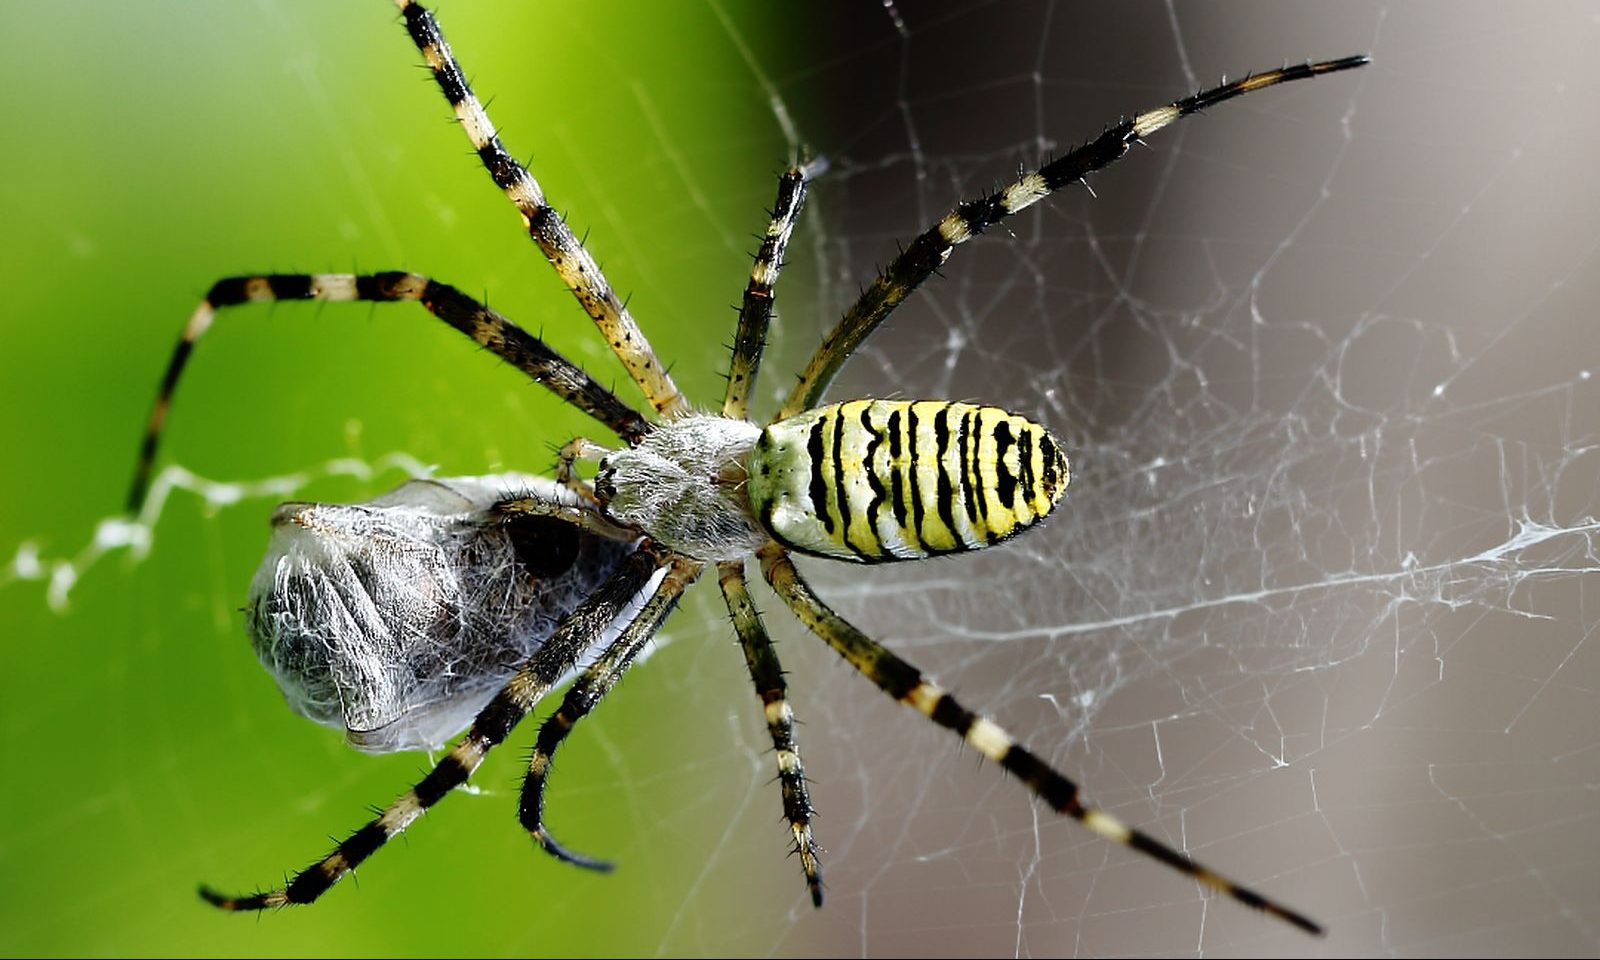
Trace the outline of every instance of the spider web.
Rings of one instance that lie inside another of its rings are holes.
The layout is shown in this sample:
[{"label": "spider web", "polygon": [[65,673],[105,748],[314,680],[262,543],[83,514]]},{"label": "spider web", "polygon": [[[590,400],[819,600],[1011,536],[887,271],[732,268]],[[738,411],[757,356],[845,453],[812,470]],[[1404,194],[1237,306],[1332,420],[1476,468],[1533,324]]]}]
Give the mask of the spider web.
[{"label": "spider web", "polygon": [[[622,862],[616,876],[592,877],[535,858],[516,831],[511,799],[529,729],[476,779],[486,797],[454,797],[316,909],[243,922],[198,911],[193,880],[244,887],[298,866],[414,778],[416,758],[362,759],[284,711],[251,662],[235,618],[269,496],[367,497],[428,462],[449,473],[537,467],[582,421],[561,419],[443,335],[373,366],[408,370],[460,351],[463,366],[418,380],[398,410],[351,405],[389,378],[306,352],[237,390],[270,395],[277,415],[220,405],[232,374],[196,372],[175,410],[202,423],[172,456],[195,481],[166,501],[143,565],[104,563],[141,532],[85,520],[110,511],[159,353],[186,310],[133,293],[141,362],[115,380],[104,409],[130,408],[61,479],[60,517],[7,515],[2,600],[21,640],[0,726],[37,767],[8,819],[0,870],[35,880],[8,903],[14,948],[342,952],[894,954],[1590,954],[1600,948],[1595,585],[1600,567],[1600,357],[1594,191],[1597,20],[1585,6],[1040,4],[818,8],[781,46],[752,12],[715,5],[698,13],[749,114],[744,132],[708,134],[655,84],[664,66],[620,53],[602,61],[638,106],[619,131],[557,125],[535,172],[578,158],[561,197],[589,224],[610,272],[693,396],[712,398],[732,315],[687,319],[730,302],[784,152],[799,142],[829,159],[790,254],[759,412],[767,412],[825,328],[894,248],[947,210],[1134,112],[1245,69],[1370,50],[1373,67],[1253,95],[1162,131],[1127,160],[963,247],[846,368],[830,395],[972,398],[1036,416],[1070,446],[1074,483],[1058,517],[1000,551],[868,571],[811,561],[802,569],[835,608],[1024,738],[1112,812],[1329,925],[1326,943],[1308,941],[1028,803],[1024,790],[861,681],[758,594],[785,659],[818,809],[829,902],[814,913],[784,845],[769,744],[713,589],[697,589],[658,650],[563,749],[549,808],[564,841]],[[411,159],[335,92],[370,67],[331,77],[333,55],[298,51],[301,11],[263,4],[262,56],[316,109],[308,133],[336,144],[312,179],[332,201],[320,247],[247,235],[214,260],[178,244],[180,292],[237,269],[342,267],[352,245],[366,266],[417,266],[486,289],[597,370],[603,349],[516,289],[549,287],[487,196],[492,239],[477,238],[456,196],[490,194],[449,129],[438,137],[455,180],[419,188],[396,173]],[[538,130],[539,112],[509,103],[550,78],[512,73],[466,10],[443,10],[444,26],[513,142]],[[50,218],[13,178],[2,196],[93,278],[96,221],[66,204]],[[294,352],[255,328],[298,323],[282,308],[205,345],[206,357]],[[655,206],[608,191],[607,149],[638,154]],[[711,288],[689,304],[665,300],[665,274],[693,269]],[[85,757],[55,742],[83,714],[103,746]],[[119,919],[89,933],[64,919],[80,903]],[[51,463],[44,435],[15,421],[29,463]],[[327,310],[296,328],[301,346],[332,331]],[[375,42],[371,63],[411,62],[399,44]],[[604,49],[634,50],[621,24]],[[19,485],[12,505],[45,497]]]}]

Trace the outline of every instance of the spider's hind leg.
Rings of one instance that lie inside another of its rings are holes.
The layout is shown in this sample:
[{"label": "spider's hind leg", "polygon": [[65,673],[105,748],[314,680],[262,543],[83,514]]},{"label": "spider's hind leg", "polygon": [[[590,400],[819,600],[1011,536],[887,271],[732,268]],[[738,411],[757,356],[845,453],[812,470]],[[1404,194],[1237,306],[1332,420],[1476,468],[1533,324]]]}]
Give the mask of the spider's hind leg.
[{"label": "spider's hind leg", "polygon": [[943,265],[957,247],[1010,216],[1122,158],[1136,142],[1184,116],[1267,87],[1363,66],[1370,61],[1363,55],[1288,66],[1222,84],[1141,113],[1107,128],[1100,136],[1033,170],[997,192],[959,205],[906,245],[851,305],[815,353],[774,419],[783,420],[817,406],[836,373],[885,318]]},{"label": "spider's hind leg", "polygon": [[1143,831],[1137,830],[1083,800],[1079,786],[1024,746],[996,722],[961,705],[955,697],[929,680],[915,667],[869,637],[826,606],[800,576],[787,552],[774,543],[759,552],[763,573],[772,588],[804,624],[885,693],[960,736],[970,746],[1025,783],[1035,796],[1057,812],[1076,820],[1098,835],[1143,853],[1246,906],[1268,913],[1312,935],[1322,935],[1322,927],[1309,917],[1230,880]]}]

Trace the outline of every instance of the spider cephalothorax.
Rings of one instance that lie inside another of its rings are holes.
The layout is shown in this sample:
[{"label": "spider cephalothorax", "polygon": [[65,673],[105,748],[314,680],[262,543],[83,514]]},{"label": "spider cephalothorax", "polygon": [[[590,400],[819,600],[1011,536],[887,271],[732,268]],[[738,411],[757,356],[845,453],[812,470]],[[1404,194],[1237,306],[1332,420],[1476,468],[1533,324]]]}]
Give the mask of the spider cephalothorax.
[{"label": "spider cephalothorax", "polygon": [[[574,864],[606,866],[560,847],[543,824],[543,794],[552,755],[573,727],[614,685],[708,563],[713,563],[774,743],[785,814],[812,898],[820,906],[822,887],[809,798],[781,665],[746,589],[745,562],[753,556],[776,595],[806,626],[883,691],[958,735],[1054,809],[1251,907],[1316,934],[1316,922],[1200,866],[1179,851],[1085,803],[1071,780],[825,606],[794,568],[791,551],[866,563],[920,558],[990,546],[1033,526],[1058,504],[1069,478],[1062,445],[1041,425],[998,408],[937,400],[820,402],[835,373],[879,324],[969,238],[1120,158],[1134,143],[1185,115],[1264,87],[1363,65],[1365,56],[1289,66],[1215,87],[1133,116],[987,197],[962,204],[909,243],[845,313],[765,428],[746,420],[784,250],[803,203],[808,170],[786,171],[744,295],[723,402],[716,414],[694,414],[594,260],[547,201],[537,181],[505,148],[429,12],[410,0],[397,0],[410,34],[496,186],[515,206],[532,238],[599,328],[657,416],[648,420],[538,338],[455,288],[414,273],[251,275],[216,282],[192,316],[169,363],[147,430],[129,502],[141,504],[170,399],[193,346],[222,308],[264,300],[412,301],[588,414],[622,442],[614,451],[579,438],[563,447],[555,482],[513,475],[413,482],[367,505],[286,505],[273,518],[278,534],[252,590],[249,624],[257,648],[300,713],[345,728],[352,742],[371,751],[433,746],[472,716],[467,732],[420,782],[284,887],[238,898],[202,890],[209,902],[234,911],[311,902],[469,776],[550,689],[579,670],[560,706],[541,726],[522,791],[520,821],[542,848]],[[579,460],[600,460],[592,486],[573,469]]]},{"label": "spider cephalothorax", "polygon": [[759,427],[745,420],[710,415],[691,415],[659,424],[636,445],[603,456],[593,487],[603,510],[615,520],[647,531],[659,544],[700,561],[739,560],[753,555],[768,539],[748,507],[745,465],[762,433]]}]

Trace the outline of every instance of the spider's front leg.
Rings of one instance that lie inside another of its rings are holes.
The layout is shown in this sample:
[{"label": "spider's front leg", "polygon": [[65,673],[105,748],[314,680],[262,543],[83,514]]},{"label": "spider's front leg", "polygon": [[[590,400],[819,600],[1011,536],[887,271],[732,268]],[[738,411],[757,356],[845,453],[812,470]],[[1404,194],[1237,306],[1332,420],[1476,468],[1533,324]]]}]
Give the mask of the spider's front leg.
[{"label": "spider's front leg", "polygon": [[589,414],[631,444],[651,429],[647,421],[578,367],[507,318],[451,286],[412,272],[389,271],[369,274],[265,274],[230,277],[216,282],[193,312],[174,349],[149,416],[128,501],[129,512],[137,512],[143,504],[167,414],[178,383],[200,338],[210,329],[221,311],[247,304],[293,300],[317,300],[329,302],[414,302],[572,405]]},{"label": "spider's front leg", "polygon": [[[315,864],[295,875],[285,887],[243,896],[227,896],[202,885],[200,895],[216,907],[232,911],[252,911],[314,901],[456,787],[464,784],[492,748],[498,745],[551,687],[567,674],[612,623],[617,622],[670,557],[648,541],[628,557],[600,589],[564,619],[558,629],[478,715],[468,732],[413,789],[406,792]],[[631,623],[624,636],[635,630]]]},{"label": "spider's front leg", "polygon": [[560,707],[541,726],[522,788],[519,815],[520,822],[542,849],[564,862],[604,872],[613,869],[612,863],[570,851],[552,837],[543,821],[544,793],[554,753],[579,720],[588,715],[614,686],[674,608],[683,593],[699,575],[704,565],[680,556],[674,558],[651,599],[615,641],[572,683]]},{"label": "spider's front leg", "polygon": [[396,0],[409,34],[491,178],[518,210],[526,230],[587,314],[591,317],[658,415],[669,416],[688,412],[689,406],[627,308],[610,285],[601,268],[550,203],[532,173],[509,153],[451,50],[433,13],[412,0]]}]

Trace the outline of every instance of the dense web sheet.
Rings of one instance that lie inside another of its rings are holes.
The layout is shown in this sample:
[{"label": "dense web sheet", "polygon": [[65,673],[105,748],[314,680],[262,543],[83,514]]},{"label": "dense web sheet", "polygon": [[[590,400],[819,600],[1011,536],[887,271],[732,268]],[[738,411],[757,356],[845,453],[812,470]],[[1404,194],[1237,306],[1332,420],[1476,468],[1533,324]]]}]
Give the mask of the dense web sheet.
[{"label": "dense web sheet", "polygon": [[[628,135],[680,192],[668,202],[689,259],[747,249],[770,179],[738,186],[745,219],[724,218],[720,183],[696,171],[700,153],[765,149],[773,172],[794,142],[827,156],[780,289],[781,325],[754,408],[762,414],[874,264],[949,208],[1132,113],[1241,70],[1370,51],[1373,67],[1258,94],[1164,130],[1122,164],[965,246],[845,370],[830,396],[978,399],[1036,416],[1070,444],[1075,477],[1065,505],[1044,529],[988,554],[869,571],[805,563],[822,596],[1069,772],[1099,805],[1328,924],[1330,939],[1314,944],[1031,805],[1023,789],[860,681],[758,595],[780,638],[818,807],[829,903],[812,913],[795,862],[784,860],[770,752],[726,625],[709,602],[685,604],[660,651],[576,737],[552,784],[556,826],[588,804],[608,812],[567,838],[626,867],[597,882],[531,859],[513,820],[514,759],[479,780],[491,797],[453,799],[363,870],[361,893],[330,897],[316,920],[276,916],[206,929],[242,952],[352,921],[393,951],[396,903],[446,919],[466,895],[490,899],[489,918],[457,939],[403,941],[418,948],[539,952],[568,943],[685,953],[1029,955],[1592,953],[1599,949],[1600,647],[1600,334],[1600,205],[1589,183],[1600,83],[1592,9],[1439,3],[1395,6],[985,4],[852,9],[848,26],[804,25],[829,41],[775,49],[743,10],[711,9],[759,112],[762,141],[706,144],[650,108],[649,75],[634,78],[644,118]],[[183,916],[190,882],[269,883],[408,782],[407,764],[376,772],[272,703],[227,612],[242,595],[245,560],[186,559],[192,632],[144,642],[154,659],[207,650],[234,701],[213,716],[239,753],[259,739],[299,739],[305,760],[270,759],[256,788],[218,789],[195,771],[187,724],[217,704],[111,696],[122,711],[145,711],[150,761],[173,770],[162,797],[133,794],[112,775],[47,820],[10,825],[0,864],[10,875],[49,848],[42,838],[114,825],[137,833],[145,806],[230,804],[242,820],[204,837],[151,837],[119,862],[123,887],[177,887],[152,912]],[[56,556],[74,563],[73,604],[130,603],[100,549],[54,551],[20,523],[2,597],[56,636],[74,636]],[[584,211],[648,333],[676,314],[650,303],[652,250],[612,235],[629,211]],[[197,487],[220,512],[193,520],[210,549],[265,517],[267,501],[220,502],[286,484]],[[562,915],[601,899],[646,927],[638,936]],[[405,414],[405,456],[428,462],[442,426]],[[504,97],[515,79],[451,33],[474,75]],[[715,369],[732,314],[679,360],[699,372]],[[473,880],[478,861],[511,861],[509,888]],[[526,279],[525,263],[499,251],[497,291]],[[420,464],[357,456],[382,469],[370,493]],[[287,487],[327,489],[317,455]],[[14,746],[39,736],[39,720],[11,717]],[[384,248],[382,221],[359,206],[352,218]],[[507,452],[473,431],[486,472]],[[115,657],[100,664],[93,688],[115,690]],[[125,465],[112,446],[101,469],[119,483]],[[733,271],[710,302],[731,302],[741,275]],[[706,402],[718,385],[707,376],[687,387]],[[48,594],[17,580],[56,579]]]}]

